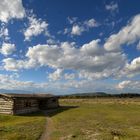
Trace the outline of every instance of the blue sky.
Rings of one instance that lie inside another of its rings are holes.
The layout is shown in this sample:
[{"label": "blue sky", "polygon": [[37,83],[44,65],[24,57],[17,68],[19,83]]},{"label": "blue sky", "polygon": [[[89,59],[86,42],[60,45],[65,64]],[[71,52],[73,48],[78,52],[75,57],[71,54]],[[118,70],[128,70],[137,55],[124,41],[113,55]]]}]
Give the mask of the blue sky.
[{"label": "blue sky", "polygon": [[139,9],[140,1],[114,0],[85,0],[70,0],[72,1],[64,0],[59,1],[55,0],[23,0],[3,0],[0,4],[0,83],[0,89],[17,90],[22,90],[34,92],[50,92],[56,94],[64,94],[82,92],[88,92],[103,91],[111,93],[132,92],[140,92],[140,7]]}]

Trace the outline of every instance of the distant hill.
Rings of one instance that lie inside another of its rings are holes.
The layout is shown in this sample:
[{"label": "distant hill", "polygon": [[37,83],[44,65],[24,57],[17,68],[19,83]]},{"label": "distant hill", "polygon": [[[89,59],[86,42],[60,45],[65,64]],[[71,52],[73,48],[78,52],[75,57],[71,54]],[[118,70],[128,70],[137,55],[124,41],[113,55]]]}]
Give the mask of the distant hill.
[{"label": "distant hill", "polygon": [[113,97],[124,98],[129,97],[127,98],[140,97],[140,93],[125,93],[115,94],[111,94],[103,92],[91,92],[89,93],[78,93],[66,95],[61,95],[60,98],[88,98],[103,97]]},{"label": "distant hill", "polygon": [[30,91],[18,90],[12,90],[0,89],[0,93],[33,93]]},{"label": "distant hill", "polygon": [[104,92],[93,92],[91,93],[79,93],[71,94],[71,96],[106,96],[108,94]]},{"label": "distant hill", "polygon": [[60,98],[86,98],[99,97],[104,97],[108,95],[107,93],[103,92],[90,92],[88,93],[77,93],[65,95],[60,95]]}]

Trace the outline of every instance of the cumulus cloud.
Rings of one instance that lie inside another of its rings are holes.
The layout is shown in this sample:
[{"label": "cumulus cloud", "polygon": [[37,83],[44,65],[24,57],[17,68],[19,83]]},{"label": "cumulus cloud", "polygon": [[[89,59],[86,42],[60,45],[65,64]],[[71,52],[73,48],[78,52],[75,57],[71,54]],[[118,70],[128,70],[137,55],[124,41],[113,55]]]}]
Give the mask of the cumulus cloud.
[{"label": "cumulus cloud", "polygon": [[24,17],[25,15],[25,10],[22,3],[22,0],[1,0],[0,3],[0,21],[7,23],[9,20],[15,18],[20,19]]},{"label": "cumulus cloud", "polygon": [[10,38],[9,35],[9,31],[7,27],[6,28],[5,24],[1,24],[0,34],[0,38],[2,38],[4,40],[8,40]]},{"label": "cumulus cloud", "polygon": [[76,17],[68,17],[67,19],[70,24],[72,24],[77,21],[78,18]]},{"label": "cumulus cloud", "polygon": [[120,82],[117,86],[117,88],[122,89],[126,87],[130,86],[131,82],[132,81],[127,80],[129,81],[124,81]]},{"label": "cumulus cloud", "polygon": [[[12,71],[17,71],[21,69],[27,69],[45,66],[52,68],[57,70],[49,74],[49,78],[53,81],[59,80],[62,76],[64,80],[65,79],[70,79],[75,78],[74,73],[77,73],[78,78],[91,80],[94,79],[99,79],[112,77],[113,78],[119,78],[125,76],[125,77],[134,76],[135,74],[139,74],[140,68],[140,57],[136,58],[130,62],[127,60],[127,56],[122,50],[121,45],[134,43],[140,39],[140,33],[138,21],[140,20],[140,15],[136,15],[127,26],[120,30],[119,33],[112,35],[106,40],[105,44],[102,44],[102,41],[99,39],[93,40],[87,43],[80,46],[77,46],[75,42],[57,42],[59,43],[54,42],[49,44],[39,44],[29,48],[25,56],[25,59],[21,59],[17,60],[13,58],[7,58],[3,60],[3,66],[5,70]],[[70,75],[61,70],[71,70],[75,72]],[[92,27],[92,24],[88,25]]]},{"label": "cumulus cloud", "polygon": [[129,92],[135,92],[140,90],[140,81],[130,80],[125,80],[127,81],[123,81],[119,83],[116,87],[117,89],[124,90],[124,89]]},{"label": "cumulus cloud", "polygon": [[132,77],[136,75],[140,74],[140,57],[138,57],[134,59],[129,63],[126,63],[126,64],[122,70],[121,73],[122,76]]},{"label": "cumulus cloud", "polygon": [[137,45],[137,49],[140,50],[140,40],[139,43]]},{"label": "cumulus cloud", "polygon": [[135,42],[140,39],[140,25],[139,27],[140,19],[140,14],[137,15],[133,18],[132,19],[128,24],[128,25],[124,27],[117,33],[112,35],[107,39],[105,44],[104,45],[105,49],[109,51],[119,51],[121,50],[121,46],[125,44],[129,45]]},{"label": "cumulus cloud", "polygon": [[49,85],[46,83],[36,83],[32,81],[21,81],[16,78],[19,78],[14,75],[18,75],[14,73],[10,75],[6,74],[5,75],[1,74],[0,75],[0,89],[15,90],[27,90],[25,91],[31,90],[33,93],[33,89],[37,90],[38,89],[44,88],[44,89]]},{"label": "cumulus cloud", "polygon": [[48,77],[49,77],[49,79],[54,81],[59,80],[61,79],[63,71],[62,69],[58,69],[52,73],[50,73]]},{"label": "cumulus cloud", "polygon": [[3,61],[3,66],[5,70],[10,71],[18,71],[20,69],[28,69],[38,67],[36,60],[31,59],[27,60],[17,60],[13,58],[7,58],[3,59],[2,63]]},{"label": "cumulus cloud", "polygon": [[[57,71],[52,74],[49,76],[53,79],[59,78],[59,74],[61,74],[59,69],[62,69],[72,70],[79,71],[84,78],[92,75],[92,78],[98,78],[102,76],[106,77],[111,76],[114,71],[117,72],[123,64],[124,66],[125,60],[125,55],[119,52],[113,52],[111,53],[106,51],[101,47],[99,43],[101,41],[98,39],[85,44],[79,48],[76,48],[75,43],[64,42],[58,45],[37,45],[29,48],[28,52],[26,54],[27,59],[25,60],[15,60],[12,58],[8,58],[3,60],[5,70],[15,70],[13,71],[20,69],[27,69],[39,66],[48,66],[55,69],[58,69]],[[86,73],[87,74],[82,74],[82,73]]]},{"label": "cumulus cloud", "polygon": [[93,19],[91,19],[84,21],[84,25],[90,28],[95,27],[97,27],[99,25],[96,20],[92,18]]},{"label": "cumulus cloud", "polygon": [[72,28],[71,34],[74,35],[81,35],[84,30],[85,30],[84,27],[78,25],[74,25]]},{"label": "cumulus cloud", "polygon": [[40,34],[44,32],[46,35],[50,35],[49,34],[47,30],[48,24],[46,21],[42,21],[41,19],[34,18],[36,17],[33,15],[28,17],[29,22],[29,26],[27,28],[24,32],[25,40],[30,40],[31,38],[31,37],[40,35]]},{"label": "cumulus cloud", "polygon": [[1,54],[3,54],[5,56],[11,55],[16,49],[16,48],[15,44],[5,43],[3,43],[1,49],[0,50]]},{"label": "cumulus cloud", "polygon": [[74,80],[76,78],[76,74],[74,73],[65,73],[64,75],[64,79],[67,80]]},{"label": "cumulus cloud", "polygon": [[105,5],[105,9],[112,12],[118,12],[118,4],[112,1],[110,4]]},{"label": "cumulus cloud", "polygon": [[[80,22],[73,24],[71,31],[71,35],[75,35],[79,36],[80,35],[84,32],[88,31],[90,28],[94,28],[98,26],[99,26],[99,25],[96,20],[92,18],[93,19],[85,20],[84,22]],[[64,33],[68,33],[69,29],[66,28]]]},{"label": "cumulus cloud", "polygon": [[[50,91],[56,94],[61,93],[66,93],[66,90],[70,92],[69,93],[73,91],[74,92],[81,92],[81,89],[84,92],[99,91],[101,88],[106,90],[110,88],[111,89],[115,88],[113,87],[115,86],[111,84],[107,84],[100,82],[102,81],[98,81],[80,80],[81,81],[74,80],[70,77],[67,79],[71,81],[64,81],[66,82],[58,81],[51,81],[40,83],[35,82],[31,81],[24,81],[17,79],[19,78],[15,76],[18,74],[14,73],[10,75],[6,74],[4,75],[0,74],[0,89],[15,90],[22,90],[36,92],[46,92]],[[71,73],[70,75],[73,77]],[[72,90],[73,89],[75,90]]]}]

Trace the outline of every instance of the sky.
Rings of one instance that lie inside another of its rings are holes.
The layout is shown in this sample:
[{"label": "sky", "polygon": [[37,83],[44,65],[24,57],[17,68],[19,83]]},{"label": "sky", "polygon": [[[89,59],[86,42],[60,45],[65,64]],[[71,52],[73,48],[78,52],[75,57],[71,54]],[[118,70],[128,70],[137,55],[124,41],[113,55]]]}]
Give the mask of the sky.
[{"label": "sky", "polygon": [[87,92],[97,92],[101,91],[111,93],[137,92],[140,93],[140,7],[139,9],[140,1],[136,0],[132,1],[124,0],[67,0],[0,0],[0,89],[13,90],[21,90],[33,92],[60,94],[78,93]]}]

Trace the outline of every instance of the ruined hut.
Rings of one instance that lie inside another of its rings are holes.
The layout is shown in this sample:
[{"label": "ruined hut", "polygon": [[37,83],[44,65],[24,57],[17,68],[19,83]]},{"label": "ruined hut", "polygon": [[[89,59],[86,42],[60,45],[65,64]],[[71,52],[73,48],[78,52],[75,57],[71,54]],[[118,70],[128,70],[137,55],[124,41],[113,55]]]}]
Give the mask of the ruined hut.
[{"label": "ruined hut", "polygon": [[52,108],[57,108],[59,105],[58,101],[58,97],[50,94],[11,94],[1,94],[0,92],[0,113],[5,114],[14,114],[12,115],[21,114],[35,112],[41,110],[46,110]]}]

